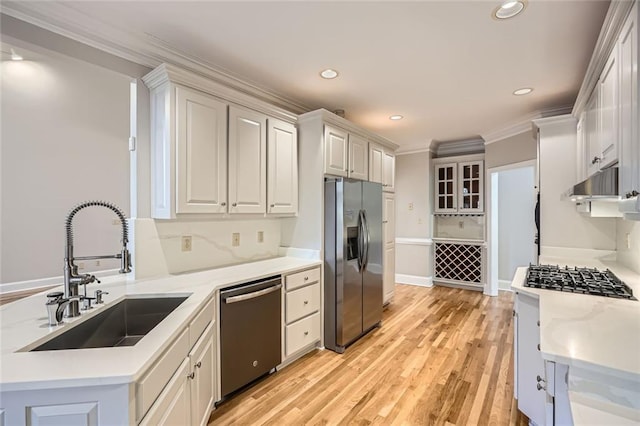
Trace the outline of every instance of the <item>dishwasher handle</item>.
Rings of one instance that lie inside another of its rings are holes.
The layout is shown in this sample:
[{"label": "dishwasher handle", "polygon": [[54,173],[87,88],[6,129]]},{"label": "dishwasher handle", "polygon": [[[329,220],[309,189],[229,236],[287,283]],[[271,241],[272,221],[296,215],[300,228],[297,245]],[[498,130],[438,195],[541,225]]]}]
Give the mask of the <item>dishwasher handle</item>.
[{"label": "dishwasher handle", "polygon": [[257,291],[245,294],[229,297],[223,300],[227,304],[239,302],[256,298],[276,291],[280,290],[282,286],[281,284],[277,284],[277,285],[270,287]]}]

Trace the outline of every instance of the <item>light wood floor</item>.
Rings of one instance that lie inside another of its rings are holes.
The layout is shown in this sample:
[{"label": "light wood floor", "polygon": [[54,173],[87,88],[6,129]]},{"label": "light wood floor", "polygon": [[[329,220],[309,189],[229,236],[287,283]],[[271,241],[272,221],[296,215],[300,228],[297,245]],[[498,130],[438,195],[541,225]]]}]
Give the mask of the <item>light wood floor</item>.
[{"label": "light wood floor", "polygon": [[510,293],[501,293],[499,297],[487,297],[478,292],[442,287],[425,288],[397,284],[394,301],[384,313],[382,327],[371,332],[340,355],[328,350],[313,352],[219,406],[211,415],[210,424],[270,425],[331,424],[396,424],[419,425],[443,424],[464,425],[527,425],[527,418],[517,411],[513,397],[513,374],[512,351],[513,337],[512,312],[513,298]]}]

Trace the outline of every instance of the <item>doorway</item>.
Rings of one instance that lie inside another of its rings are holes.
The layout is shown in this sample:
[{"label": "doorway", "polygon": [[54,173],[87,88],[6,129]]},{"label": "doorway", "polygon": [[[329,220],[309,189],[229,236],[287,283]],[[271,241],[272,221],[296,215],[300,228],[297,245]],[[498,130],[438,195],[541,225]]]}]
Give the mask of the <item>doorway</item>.
[{"label": "doorway", "polygon": [[509,290],[511,282],[517,267],[537,263],[537,256],[535,214],[536,194],[537,196],[535,160],[489,169],[490,183],[489,234],[489,283],[487,294],[497,295],[499,290]]}]

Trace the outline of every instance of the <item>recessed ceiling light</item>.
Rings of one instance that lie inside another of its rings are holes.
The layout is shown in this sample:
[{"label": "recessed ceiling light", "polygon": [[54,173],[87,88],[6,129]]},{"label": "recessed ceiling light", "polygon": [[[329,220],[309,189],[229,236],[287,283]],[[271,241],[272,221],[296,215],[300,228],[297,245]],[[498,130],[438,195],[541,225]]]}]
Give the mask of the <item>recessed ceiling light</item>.
[{"label": "recessed ceiling light", "polygon": [[19,61],[23,60],[23,57],[16,53],[14,49],[12,47],[11,50],[11,60],[15,61]]},{"label": "recessed ceiling light", "polygon": [[395,121],[403,119],[403,116],[401,115],[393,115],[389,117],[390,120],[394,120]]},{"label": "recessed ceiling light", "polygon": [[526,95],[532,92],[534,90],[531,88],[521,88],[516,90],[512,93],[515,95],[518,96]]},{"label": "recessed ceiling light", "polygon": [[493,17],[500,20],[511,18],[519,14],[526,8],[527,4],[527,0],[506,0],[493,11]]},{"label": "recessed ceiling light", "polygon": [[322,78],[327,79],[332,79],[336,78],[339,74],[338,71],[337,71],[333,69],[326,69],[322,71],[321,70],[320,74]]}]

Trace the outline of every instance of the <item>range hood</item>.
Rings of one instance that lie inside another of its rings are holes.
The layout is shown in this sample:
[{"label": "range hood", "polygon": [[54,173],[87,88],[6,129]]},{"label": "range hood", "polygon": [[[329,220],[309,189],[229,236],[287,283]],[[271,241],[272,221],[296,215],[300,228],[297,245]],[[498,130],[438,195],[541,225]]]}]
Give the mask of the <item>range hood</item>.
[{"label": "range hood", "polygon": [[611,167],[603,170],[596,173],[587,179],[575,185],[570,193],[570,197],[572,201],[609,200],[619,200],[618,183],[618,167]]}]

